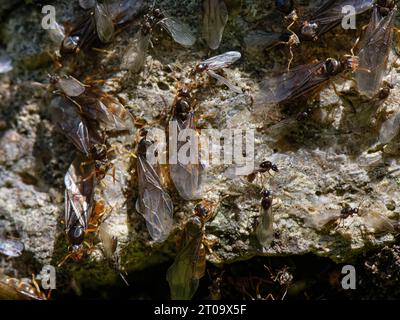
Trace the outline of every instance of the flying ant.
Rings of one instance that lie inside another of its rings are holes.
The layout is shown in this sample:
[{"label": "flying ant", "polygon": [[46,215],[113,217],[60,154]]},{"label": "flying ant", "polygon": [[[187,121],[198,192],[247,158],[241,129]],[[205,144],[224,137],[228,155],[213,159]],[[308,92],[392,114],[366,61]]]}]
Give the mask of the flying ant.
[{"label": "flying ant", "polygon": [[184,228],[183,243],[179,252],[170,268],[168,269],[166,277],[170,287],[171,299],[176,300],[187,300],[191,299],[197,290],[199,284],[199,280],[204,276],[206,265],[206,250],[204,245],[205,237],[205,224],[214,217],[215,209],[217,205],[207,200],[204,200],[196,205],[193,216],[188,219]]}]

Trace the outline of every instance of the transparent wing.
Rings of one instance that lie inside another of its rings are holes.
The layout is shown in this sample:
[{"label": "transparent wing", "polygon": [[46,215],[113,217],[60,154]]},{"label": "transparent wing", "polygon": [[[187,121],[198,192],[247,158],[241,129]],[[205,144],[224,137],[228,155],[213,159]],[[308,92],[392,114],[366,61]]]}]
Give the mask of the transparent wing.
[{"label": "transparent wing", "polygon": [[125,130],[134,131],[134,121],[133,117],[125,107],[114,98],[108,95],[104,95],[99,99],[99,103],[103,105],[101,110],[105,110],[106,118],[107,116],[108,121],[106,121],[107,126],[107,130],[114,131],[121,131]]},{"label": "transparent wing", "polygon": [[77,222],[86,229],[88,225],[93,205],[94,190],[95,182],[95,176],[90,174],[94,170],[92,166],[81,167],[82,159],[78,156],[70,166],[64,178],[65,190],[65,222],[67,230]]},{"label": "transparent wing", "polygon": [[174,40],[176,42],[184,46],[188,47],[193,46],[196,40],[195,36],[193,35],[189,27],[176,19],[171,17],[167,17],[158,22],[171,36]]},{"label": "transparent wing", "polygon": [[116,131],[133,130],[134,126],[131,114],[114,98],[97,88],[91,87],[86,90],[85,95],[82,95],[75,99],[85,117],[99,122],[104,125],[104,128],[109,131]]},{"label": "transparent wing", "polygon": [[197,223],[199,222],[189,220],[185,229],[186,233],[189,228],[192,229],[191,234],[182,248],[175,258],[174,262],[168,270],[166,277],[170,287],[171,299],[176,300],[188,300],[192,298],[198,287],[201,274],[198,269],[199,264],[203,264],[198,260],[205,257],[201,254],[202,234],[201,226]]},{"label": "transparent wing", "polygon": [[85,85],[80,82],[76,79],[70,76],[68,77],[62,78],[61,77],[57,83],[58,88],[62,90],[66,95],[71,97],[75,97],[79,96],[85,92]]},{"label": "transparent wing", "polygon": [[225,26],[228,20],[228,13],[227,8],[223,0],[203,0],[203,37],[206,41],[208,45],[212,50],[216,50],[219,46],[222,39],[223,34]]},{"label": "transparent wing", "polygon": [[122,59],[121,68],[127,70],[131,71],[132,73],[136,73],[140,72],[143,67],[144,66],[148,48],[150,41],[150,34],[144,34],[140,29],[135,35],[128,45],[127,51],[125,53]]},{"label": "transparent wing", "polygon": [[379,142],[383,144],[389,143],[391,141],[399,134],[400,130],[400,112],[397,112],[388,119],[383,123],[380,129],[379,136]]},{"label": "transparent wing", "polygon": [[294,68],[288,72],[280,76],[263,80],[259,85],[260,91],[255,100],[255,105],[261,105],[271,103],[277,103],[296,98],[312,90],[320,84],[329,79],[328,75],[321,72],[321,68],[324,64],[324,62],[315,63],[301,66]]},{"label": "transparent wing", "polygon": [[270,49],[282,43],[287,43],[291,35],[287,33],[275,32],[271,32],[256,30],[249,33],[244,39],[245,44],[247,48],[260,50],[263,49]]},{"label": "transparent wing", "polygon": [[60,129],[63,133],[75,146],[78,150],[87,156],[89,155],[89,151],[91,148],[91,144],[89,136],[89,130],[86,122],[80,115],[76,110],[75,105],[71,101],[66,98],[61,96],[57,96],[52,100],[50,105],[52,121],[56,127]]},{"label": "transparent wing", "polygon": [[147,228],[153,240],[157,242],[162,242],[168,237],[172,229],[173,221],[173,204],[171,198],[163,189],[160,179],[154,169],[143,156],[138,156],[138,162],[139,196],[137,206],[138,211],[142,214],[146,221]]},{"label": "transparent wing", "polygon": [[394,20],[397,10],[393,9],[387,16],[381,17],[378,11],[379,9],[375,6],[371,20],[363,39],[360,44],[360,49],[357,54],[359,58],[359,66],[356,74],[356,78],[358,86],[358,90],[363,94],[371,98],[379,91],[387,64],[393,37],[393,30]]},{"label": "transparent wing", "polygon": [[119,24],[123,24],[133,19],[140,11],[143,5],[144,0],[117,0],[119,1],[114,1],[108,5],[114,22],[114,23]]},{"label": "transparent wing", "polygon": [[350,6],[355,9],[355,14],[360,14],[372,8],[374,4],[375,0],[332,0],[327,2],[321,7],[312,15],[307,19],[311,23],[317,23],[318,27],[318,31],[317,35],[321,35],[327,32],[340,23],[348,12],[343,13],[343,8],[346,6]]},{"label": "transparent wing", "polygon": [[366,225],[370,228],[372,228],[375,233],[386,232],[395,233],[398,231],[395,227],[395,221],[393,221],[381,214],[375,211],[370,211],[363,215],[363,220],[365,224]]},{"label": "transparent wing", "polygon": [[227,67],[229,66],[241,58],[241,53],[236,51],[232,51],[219,55],[215,56],[201,62],[202,64],[206,64],[210,70],[215,70]]},{"label": "transparent wing", "polygon": [[96,2],[95,9],[95,13],[94,13],[96,24],[96,28],[98,36],[101,42],[106,43],[110,42],[113,36],[114,32],[114,26],[111,13],[110,13],[107,2],[102,3]]},{"label": "transparent wing", "polygon": [[[171,178],[175,186],[181,197],[186,200],[190,200],[199,199],[201,196],[201,176],[203,169],[199,158],[199,154],[195,155],[198,160],[198,163],[192,163],[184,164],[180,161],[178,156],[177,164],[170,164],[169,168]],[[191,112],[185,122],[183,122],[176,119],[172,120],[177,123],[177,133],[178,137],[182,130],[189,129],[195,130],[194,120],[193,118],[194,116]],[[178,154],[182,146],[190,142],[182,141],[177,141],[177,148]]]},{"label": "transparent wing", "polygon": [[0,56],[0,74],[9,72],[10,71],[13,69],[12,62],[11,58],[7,56]]},{"label": "transparent wing", "polygon": [[2,254],[11,257],[17,257],[21,255],[23,250],[24,250],[24,244],[21,242],[16,240],[12,240],[0,238],[0,254]]},{"label": "transparent wing", "polygon": [[103,246],[103,250],[105,255],[109,260],[113,260],[117,248],[117,244],[118,242],[117,238],[111,235],[111,232],[109,227],[104,222],[100,225],[99,230],[99,237],[101,241]]},{"label": "transparent wing", "polygon": [[327,209],[323,210],[320,212],[312,214],[308,214],[303,218],[304,220],[304,225],[308,227],[312,228],[318,231],[319,230],[324,229],[326,226],[340,218],[340,208],[336,209],[338,210],[331,209]]},{"label": "transparent wing", "polygon": [[268,247],[271,243],[273,239],[273,212],[272,207],[271,205],[268,209],[264,209],[261,205],[260,212],[259,222],[256,228],[256,232],[257,238],[260,244],[264,247]]},{"label": "transparent wing", "polygon": [[55,21],[54,24],[55,28],[53,29],[49,29],[48,32],[49,37],[52,42],[57,45],[61,45],[62,42],[65,37],[65,30],[63,26],[59,24]]},{"label": "transparent wing", "polygon": [[97,1],[95,0],[79,0],[79,5],[84,9],[88,9],[93,8],[96,4]]},{"label": "transparent wing", "polygon": [[218,74],[211,70],[207,70],[207,74],[215,79],[216,79],[218,84],[222,84],[226,85],[229,89],[236,93],[240,94],[243,93],[241,89],[238,87],[234,85],[224,77]]}]

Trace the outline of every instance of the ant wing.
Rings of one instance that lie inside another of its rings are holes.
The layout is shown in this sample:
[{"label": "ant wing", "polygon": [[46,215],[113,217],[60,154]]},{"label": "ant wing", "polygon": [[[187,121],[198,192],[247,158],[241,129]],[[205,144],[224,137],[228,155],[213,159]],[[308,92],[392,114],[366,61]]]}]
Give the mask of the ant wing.
[{"label": "ant wing", "polygon": [[397,231],[395,227],[395,222],[390,220],[390,219],[379,213],[375,211],[368,211],[363,217],[364,222],[368,227],[372,228],[375,233],[385,232],[396,233]]},{"label": "ant wing", "polygon": [[77,97],[84,93],[86,89],[84,84],[83,84],[79,81],[71,76],[63,78],[60,78],[57,83],[57,87],[64,92],[67,96],[72,97]]},{"label": "ant wing", "polygon": [[171,17],[165,17],[167,18],[163,18],[161,21],[157,22],[170,34],[174,41],[182,45],[182,46],[189,47],[195,44],[196,39],[195,37],[190,30],[190,28],[176,19]]},{"label": "ant wing", "polygon": [[174,262],[168,270],[166,277],[170,287],[171,299],[176,300],[187,300],[192,298],[197,289],[199,284],[199,280],[202,276],[202,270],[199,268],[204,265],[202,260],[206,258],[202,251],[202,244],[203,234],[201,222],[196,219],[196,217],[194,217],[186,223],[185,232],[187,234],[187,238],[181,250],[177,255]]},{"label": "ant wing", "polygon": [[319,62],[310,64],[299,66],[282,75],[272,78],[268,78],[262,81],[259,85],[260,89],[258,94],[255,99],[255,104],[259,106],[266,104],[273,104],[288,100],[294,99],[316,88],[316,87],[329,79],[328,75],[322,72],[322,68],[325,62]]},{"label": "ant wing", "polygon": [[340,218],[340,209],[335,210],[331,209],[329,210],[324,210],[318,213],[310,214],[308,214],[303,217],[304,221],[304,225],[310,228],[312,228],[318,231],[323,229],[335,221]]},{"label": "ant wing", "polygon": [[84,9],[90,9],[94,7],[97,3],[97,1],[95,0],[79,0],[79,5]]},{"label": "ant wing", "polygon": [[232,64],[241,58],[241,53],[236,51],[231,51],[215,56],[201,62],[201,64],[203,64],[207,65],[208,69],[211,70],[216,70],[230,66]]},{"label": "ant wing", "polygon": [[64,27],[55,21],[54,24],[54,28],[52,29],[47,29],[49,37],[52,42],[57,45],[61,45],[62,42],[65,37],[65,31]]},{"label": "ant wing", "polygon": [[11,58],[8,56],[0,56],[0,74],[9,72],[10,71],[13,69],[12,62]]},{"label": "ant wing", "polygon": [[317,37],[329,31],[341,22],[345,17],[348,12],[342,10],[345,6],[349,6],[355,10],[355,14],[360,14],[372,8],[374,4],[374,0],[331,0],[327,2],[306,20],[311,23],[316,23],[318,26],[318,30]]},{"label": "ant wing", "polygon": [[105,256],[111,261],[115,259],[115,254],[117,247],[118,239],[114,236],[112,236],[108,227],[105,223],[102,223],[99,228],[99,237],[102,243]]},{"label": "ant wing", "polygon": [[261,205],[260,212],[259,222],[256,228],[256,235],[259,242],[264,248],[269,246],[271,243],[273,239],[273,214],[272,205],[267,208],[262,207]]},{"label": "ant wing", "polygon": [[211,50],[215,50],[219,47],[223,34],[225,26],[228,20],[228,13],[227,8],[223,0],[204,0],[203,5],[203,28],[202,32],[203,36]]},{"label": "ant wing", "polygon": [[[193,157],[191,154],[187,164],[182,163],[178,155],[176,164],[170,164],[170,176],[180,196],[186,200],[190,200],[199,199],[201,196],[201,177],[203,169],[198,151],[198,146],[194,145],[196,141],[191,144],[190,139],[185,141],[177,141],[177,153],[179,154],[183,146],[186,150],[186,144],[190,144],[190,152],[198,152],[193,156],[195,157],[194,162],[192,161]],[[177,137],[184,130],[191,129],[190,133],[195,133],[194,114],[189,112],[187,119],[183,122],[177,119],[172,120],[177,123]]]},{"label": "ant wing", "polygon": [[118,25],[123,24],[133,19],[140,11],[143,5],[144,0],[122,0],[118,1],[114,1],[109,4],[109,10],[111,13],[113,21]]},{"label": "ant wing", "polygon": [[379,134],[379,142],[383,144],[389,143],[391,141],[399,134],[400,128],[400,112],[397,112],[382,124]]},{"label": "ant wing", "polygon": [[94,194],[95,176],[91,174],[93,169],[92,165],[87,168],[81,168],[81,161],[80,157],[77,157],[70,166],[67,173],[64,178],[65,189],[65,222],[67,230],[73,226],[77,222],[86,229],[88,225],[90,216],[92,211]]},{"label": "ant wing", "polygon": [[106,43],[110,42],[114,34],[114,26],[111,13],[108,7],[108,2],[100,3],[96,1],[94,14],[96,25],[97,34],[101,42]]},{"label": "ant wing", "polygon": [[387,66],[388,58],[391,48],[393,33],[393,28],[394,20],[397,10],[393,9],[386,17],[380,17],[379,8],[375,7],[368,27],[360,44],[360,48],[357,54],[359,61],[359,67],[356,73],[356,78],[359,91],[369,97],[373,97],[379,90],[381,86],[383,76]]},{"label": "ant wing", "polygon": [[75,106],[73,102],[62,96],[57,96],[52,100],[50,104],[52,121],[66,136],[75,146],[79,151],[88,156],[92,145],[90,139],[88,126],[86,122],[77,111]]},{"label": "ant wing", "polygon": [[134,123],[133,116],[128,112],[126,108],[115,99],[109,96],[104,96],[99,99],[99,104],[101,109],[104,113],[104,118],[107,130],[115,131],[126,130],[134,130]]},{"label": "ant wing", "polygon": [[240,94],[243,93],[241,89],[234,85],[232,83],[222,76],[218,75],[218,74],[211,70],[207,70],[207,74],[212,77],[218,81],[218,84],[222,84],[226,85],[229,89],[236,93]]},{"label": "ant wing", "polygon": [[23,243],[19,241],[15,240],[11,240],[2,238],[0,238],[0,253],[9,257],[17,257],[21,255],[23,250],[25,248]]},{"label": "ant wing", "polygon": [[244,39],[245,44],[247,48],[252,49],[257,49],[259,50],[266,49],[268,50],[282,43],[287,43],[290,39],[291,33],[271,32],[259,30],[256,30],[249,33]]},{"label": "ant wing", "polygon": [[172,229],[173,221],[173,204],[171,199],[167,192],[163,188],[159,177],[151,164],[146,160],[144,156],[138,156],[138,176],[139,196],[136,205],[137,211],[142,214],[146,221],[147,228],[153,240],[157,242],[162,242],[168,237]]},{"label": "ant wing", "polygon": [[121,68],[128,70],[133,73],[139,73],[144,66],[148,48],[150,41],[151,36],[150,33],[144,34],[140,29],[135,35],[128,45],[127,51],[125,53],[122,59]]}]

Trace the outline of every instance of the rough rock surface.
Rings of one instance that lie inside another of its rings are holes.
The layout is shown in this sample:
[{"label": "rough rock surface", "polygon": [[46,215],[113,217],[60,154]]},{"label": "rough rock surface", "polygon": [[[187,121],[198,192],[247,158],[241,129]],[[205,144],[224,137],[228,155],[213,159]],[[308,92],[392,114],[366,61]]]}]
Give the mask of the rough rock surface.
[{"label": "rough rock surface", "polygon": [[[309,102],[313,110],[311,119],[298,123],[288,116],[279,127],[272,124],[277,113],[274,108],[254,109],[251,98],[257,90],[257,83],[263,76],[285,71],[289,54],[285,46],[263,53],[246,50],[243,39],[251,29],[280,28],[280,17],[271,11],[272,5],[267,2],[231,0],[227,1],[230,17],[218,54],[234,49],[242,52],[242,60],[224,71],[224,75],[244,91],[240,96],[210,80],[210,85],[200,89],[197,110],[199,128],[255,129],[255,156],[258,162],[267,159],[278,165],[279,172],[257,177],[252,185],[243,179],[230,179],[227,174],[228,166],[211,167],[207,172],[206,198],[218,202],[223,196],[214,220],[207,224],[207,237],[214,242],[208,260],[217,265],[246,260],[258,255],[275,256],[301,255],[309,253],[330,258],[337,262],[350,261],[361,253],[389,245],[395,241],[395,233],[386,223],[398,220],[400,213],[398,136],[384,146],[378,141],[380,126],[397,110],[400,92],[397,76],[399,66],[391,54],[390,61],[391,71],[387,78],[394,86],[388,99],[368,101],[357,95],[352,80],[338,78],[335,82],[338,97],[331,86],[324,88],[316,99]],[[12,10],[0,4],[1,26],[1,53],[12,57],[14,71],[0,75],[0,232],[0,236],[16,237],[25,244],[23,257],[12,260],[3,259],[4,270],[12,270],[21,276],[40,271],[40,265],[56,264],[67,254],[67,245],[63,229],[63,178],[74,156],[73,146],[51,125],[48,107],[48,93],[39,83],[48,84],[46,76],[55,70],[50,54],[56,49],[40,25],[42,15],[39,7],[22,3]],[[176,82],[198,62],[209,54],[204,42],[200,39],[191,50],[178,46],[163,32],[155,32],[144,69],[139,76],[130,77],[119,68],[125,47],[135,28],[131,26],[118,33],[112,43],[101,51],[79,56],[75,66],[67,65],[76,71],[74,75],[82,81],[87,77],[105,80],[104,88],[109,93],[126,101],[125,105],[136,119],[156,122],[174,99]],[[121,264],[128,274],[173,260],[176,236],[160,246],[151,243],[142,217],[135,211],[136,179],[131,154],[134,150],[135,135],[114,138],[127,149],[114,163],[122,186],[119,190],[104,191],[100,185],[97,196],[103,198],[114,192],[127,198],[112,204],[113,197],[105,200],[114,207],[107,224],[112,234],[118,237]],[[107,265],[101,252],[101,244],[97,243],[95,249],[79,263],[67,262],[59,269],[59,291],[72,289],[79,294],[82,286],[91,288],[114,283],[119,275]],[[349,53],[357,34],[354,30],[343,32],[339,28],[314,43],[306,43],[294,48],[294,65]],[[270,248],[261,249],[253,232],[260,206],[260,192],[264,185],[274,193],[274,239]],[[201,35],[200,2],[191,0],[177,1],[162,0],[159,4],[190,25],[199,40]],[[342,227],[333,226],[323,229],[318,226],[319,217],[337,214],[345,204],[360,208],[361,215],[344,219]],[[192,213],[195,202],[185,202],[171,189],[175,210],[175,220],[177,227]],[[66,22],[81,10],[76,3],[55,0],[58,22]],[[305,104],[300,101],[290,108],[300,111],[305,109]],[[112,178],[106,176],[105,187],[114,189]],[[359,20],[359,27],[369,19],[367,13]]]}]

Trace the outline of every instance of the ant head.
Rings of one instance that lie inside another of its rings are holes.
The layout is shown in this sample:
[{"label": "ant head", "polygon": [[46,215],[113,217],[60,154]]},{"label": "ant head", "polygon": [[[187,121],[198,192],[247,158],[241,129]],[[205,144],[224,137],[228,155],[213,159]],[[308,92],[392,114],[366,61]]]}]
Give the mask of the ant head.
[{"label": "ant head", "polygon": [[302,27],[301,30],[301,32],[302,36],[307,38],[308,39],[312,40],[316,38],[317,36],[317,32],[319,27],[317,23],[311,23],[305,22]]},{"label": "ant head", "polygon": [[97,160],[102,159],[104,159],[107,155],[107,149],[105,145],[101,144],[94,144],[91,149],[90,151],[93,156],[93,158]]},{"label": "ant head", "polygon": [[209,214],[209,209],[202,203],[200,203],[196,205],[194,210],[196,215],[203,219],[207,217]]},{"label": "ant head", "polygon": [[153,143],[146,138],[146,136],[143,136],[138,145],[138,154],[141,155],[146,155],[147,151],[147,148],[151,146]]},{"label": "ant head", "polygon": [[179,89],[178,94],[178,96],[183,97],[189,98],[190,96],[190,90],[187,86],[183,86],[183,87]]},{"label": "ant head", "polygon": [[48,76],[50,84],[54,85],[56,84],[60,81],[60,77],[57,75],[52,75],[48,74]]},{"label": "ant head", "polygon": [[325,70],[329,75],[333,75],[337,74],[341,71],[342,67],[342,63],[337,60],[332,58],[328,58],[325,62],[324,66]]},{"label": "ant head", "polygon": [[266,160],[262,162],[261,162],[259,166],[260,166],[261,169],[265,169],[266,170],[270,169],[273,165],[272,165],[271,161]]},{"label": "ant head", "polygon": [[204,63],[199,63],[192,71],[192,75],[195,75],[197,73],[201,73],[207,70],[208,69],[208,65]]},{"label": "ant head", "polygon": [[176,104],[175,111],[175,113],[179,115],[183,115],[187,114],[190,110],[190,106],[188,102],[187,101],[183,99],[179,99]]},{"label": "ant head", "polygon": [[74,35],[65,38],[62,43],[62,50],[67,53],[71,53],[75,52],[78,48],[80,40],[81,40],[80,36],[76,35]]},{"label": "ant head", "polygon": [[142,137],[146,137],[148,133],[148,130],[146,128],[142,128],[139,133],[139,136]]},{"label": "ant head", "polygon": [[264,198],[270,198],[272,196],[272,192],[269,190],[265,190],[265,189],[261,191],[261,196]]},{"label": "ant head", "polygon": [[158,8],[154,10],[153,13],[155,18],[160,19],[164,18],[164,14],[162,13],[161,9]]}]

